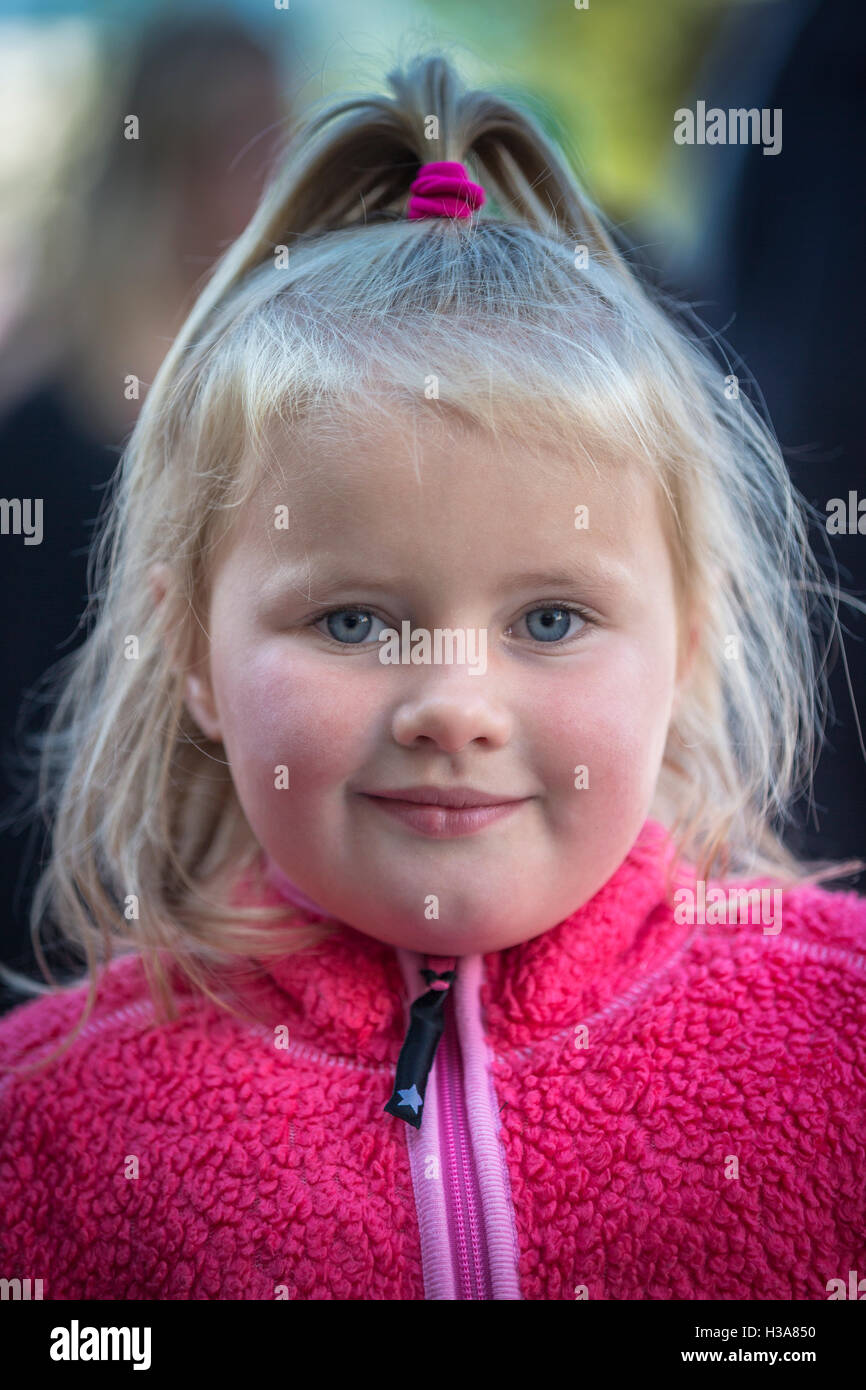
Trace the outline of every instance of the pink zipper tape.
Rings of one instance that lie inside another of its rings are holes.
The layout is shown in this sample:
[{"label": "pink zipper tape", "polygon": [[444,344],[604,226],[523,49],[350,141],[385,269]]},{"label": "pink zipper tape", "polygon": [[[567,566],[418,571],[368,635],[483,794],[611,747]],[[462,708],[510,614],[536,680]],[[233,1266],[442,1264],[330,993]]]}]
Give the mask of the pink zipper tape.
[{"label": "pink zipper tape", "polygon": [[[448,1074],[447,1083],[461,1089],[463,1105],[457,1105],[457,1115],[465,1108],[467,1133],[459,1132],[455,1139],[471,1161],[473,1191],[483,1214],[485,1250],[478,1281],[491,1287],[493,1299],[519,1300],[518,1241],[507,1166],[500,1138],[500,1120],[490,1067],[492,1060],[485,1038],[480,1003],[483,958],[479,955],[459,957],[451,1000],[462,1059],[463,1076]],[[455,1272],[459,1263],[456,1238],[449,1221],[446,1185],[457,1177],[447,1170],[448,1154],[439,1099],[439,1085],[451,1055],[440,1048],[433,1064],[421,1129],[405,1126],[420,1235],[426,1300],[456,1300],[460,1298]],[[416,952],[395,948],[406,988],[406,1014],[419,989],[426,957]]]}]

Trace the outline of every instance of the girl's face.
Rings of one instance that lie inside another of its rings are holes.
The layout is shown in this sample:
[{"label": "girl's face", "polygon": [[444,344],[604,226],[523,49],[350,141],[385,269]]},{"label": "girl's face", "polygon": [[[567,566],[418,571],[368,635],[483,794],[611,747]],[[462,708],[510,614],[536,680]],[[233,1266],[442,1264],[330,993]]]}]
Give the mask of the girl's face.
[{"label": "girl's face", "polygon": [[[406,417],[383,434],[353,428],[327,451],[303,437],[282,448],[283,478],[269,477],[243,512],[219,556],[213,580],[208,656],[186,687],[188,708],[207,736],[222,740],[243,810],[260,843],[296,885],[335,917],[384,942],[437,954],[486,953],[528,940],[555,925],[593,896],[625,858],[650,811],[678,683],[673,577],[652,484],[613,462],[609,479],[570,460],[529,456],[526,447],[468,433],[450,438]],[[423,788],[467,788],[511,805],[504,813],[417,811],[377,794]],[[411,662],[422,632],[428,633],[428,661]],[[378,638],[388,628],[399,634],[389,647]]]}]

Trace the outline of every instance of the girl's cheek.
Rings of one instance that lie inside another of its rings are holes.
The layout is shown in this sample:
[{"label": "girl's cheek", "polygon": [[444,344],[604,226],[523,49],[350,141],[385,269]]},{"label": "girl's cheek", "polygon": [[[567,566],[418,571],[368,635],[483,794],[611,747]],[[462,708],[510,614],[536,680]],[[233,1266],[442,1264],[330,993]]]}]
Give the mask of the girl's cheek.
[{"label": "girl's cheek", "polygon": [[310,789],[350,775],[363,757],[367,740],[375,726],[379,700],[369,683],[357,678],[351,681],[341,666],[272,647],[224,668],[226,701],[236,755],[243,758],[265,785],[273,785],[274,767],[287,766],[293,785]]},{"label": "girl's cheek", "polygon": [[620,653],[620,659],[591,668],[587,665],[573,680],[548,689],[544,697],[527,707],[535,732],[535,747],[542,749],[546,766],[554,781],[569,780],[576,765],[587,767],[591,787],[594,767],[598,778],[629,780],[631,775],[639,782],[645,770],[661,756],[667,732],[672,682],[659,664],[646,660],[642,652]]}]

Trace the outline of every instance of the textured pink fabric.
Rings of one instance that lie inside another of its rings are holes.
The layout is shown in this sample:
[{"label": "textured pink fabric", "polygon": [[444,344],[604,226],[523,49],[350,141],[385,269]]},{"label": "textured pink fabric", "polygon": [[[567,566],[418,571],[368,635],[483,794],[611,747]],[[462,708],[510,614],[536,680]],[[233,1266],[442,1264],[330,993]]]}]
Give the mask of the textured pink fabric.
[{"label": "textured pink fabric", "polygon": [[[480,996],[518,1236],[520,1292],[524,1299],[635,1299],[826,1299],[828,1281],[866,1268],[866,904],[858,895],[805,887],[785,893],[782,931],[767,936],[758,925],[680,925],[662,895],[665,831],[650,820],[624,862],[593,899],[556,927],[527,943],[485,957]],[[424,1299],[424,1278],[405,1124],[383,1112],[405,1028],[403,981],[395,950],[338,923],[325,944],[258,969],[216,971],[217,991],[257,1010],[257,1024],[227,1015],[177,982],[179,1019],[155,1028],[145,978],[135,956],[113,963],[86,1032],[51,1070],[26,1079],[0,1073],[0,1275],[43,1279],[46,1299]],[[0,1069],[57,1043],[78,1016],[85,996],[78,990],[19,1006],[0,1023]],[[239,899],[278,901],[275,888],[250,881],[238,886]],[[274,1046],[280,1024],[288,1027],[289,1048]],[[287,908],[287,920],[309,920],[302,909]]]}]

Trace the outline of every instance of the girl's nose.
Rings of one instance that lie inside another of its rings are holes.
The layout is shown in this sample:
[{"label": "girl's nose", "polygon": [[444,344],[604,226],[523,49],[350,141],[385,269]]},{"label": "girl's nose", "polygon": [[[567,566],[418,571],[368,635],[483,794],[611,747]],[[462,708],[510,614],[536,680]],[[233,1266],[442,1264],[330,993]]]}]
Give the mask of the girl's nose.
[{"label": "girl's nose", "polygon": [[394,741],[407,748],[421,740],[431,741],[448,753],[458,752],[469,743],[480,741],[492,746],[502,746],[510,739],[512,717],[500,706],[482,693],[469,690],[464,682],[458,682],[453,690],[438,690],[400,703],[393,716],[392,729]]}]

